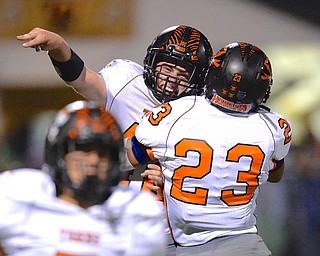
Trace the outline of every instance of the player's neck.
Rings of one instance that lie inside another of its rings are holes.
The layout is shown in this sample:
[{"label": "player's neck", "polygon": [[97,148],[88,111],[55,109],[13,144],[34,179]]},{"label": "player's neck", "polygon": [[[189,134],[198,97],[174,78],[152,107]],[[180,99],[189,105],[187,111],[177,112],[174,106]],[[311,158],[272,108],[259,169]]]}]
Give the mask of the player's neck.
[{"label": "player's neck", "polygon": [[60,199],[71,204],[76,205],[82,208],[86,209],[92,206],[93,204],[88,202],[88,203],[83,202],[79,202],[76,198],[75,200],[73,192],[70,188],[66,187],[62,189],[64,190],[63,191],[62,194],[58,196]]},{"label": "player's neck", "polygon": [[62,190],[62,192],[58,197],[62,200],[71,204],[77,205],[80,206],[79,201],[74,198],[73,196],[73,192],[70,188],[64,187]]}]

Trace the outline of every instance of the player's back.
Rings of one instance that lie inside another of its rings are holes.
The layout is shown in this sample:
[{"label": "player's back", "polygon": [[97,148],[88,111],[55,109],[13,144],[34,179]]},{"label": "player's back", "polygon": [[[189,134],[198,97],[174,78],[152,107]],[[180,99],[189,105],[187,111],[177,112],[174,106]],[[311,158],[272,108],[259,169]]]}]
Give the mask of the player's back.
[{"label": "player's back", "polygon": [[272,158],[276,155],[279,160],[287,154],[287,147],[281,148],[280,144],[284,144],[283,132],[276,126],[280,116],[263,110],[258,113],[243,115],[237,115],[223,112],[208,103],[204,97],[189,96],[168,103],[158,108],[159,112],[150,114],[137,129],[137,139],[147,146],[151,146],[154,153],[164,167],[163,172],[165,180],[165,192],[167,199],[169,220],[173,227],[179,227],[173,230],[174,236],[178,243],[190,245],[198,243],[198,239],[207,241],[217,236],[247,232],[256,232],[254,212],[255,206],[255,199],[258,193],[257,187],[266,182],[269,170],[273,168]]}]

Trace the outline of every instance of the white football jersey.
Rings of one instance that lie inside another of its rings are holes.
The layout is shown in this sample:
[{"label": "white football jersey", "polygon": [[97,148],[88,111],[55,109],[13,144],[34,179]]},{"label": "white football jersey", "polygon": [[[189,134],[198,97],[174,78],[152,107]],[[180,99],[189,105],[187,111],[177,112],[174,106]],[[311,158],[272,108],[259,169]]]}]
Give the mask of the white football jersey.
[{"label": "white football jersey", "polygon": [[[132,136],[143,115],[160,103],[153,95],[150,89],[145,85],[143,75],[144,70],[142,66],[132,61],[121,59],[117,59],[112,61],[104,68],[99,72],[105,80],[107,95],[106,94],[107,100],[106,110],[110,112],[116,119],[123,133],[125,138]],[[134,171],[130,178],[130,186],[135,187],[139,189],[144,188],[142,179],[140,173],[146,169],[142,167]]]},{"label": "white football jersey", "polygon": [[[106,110],[110,112],[116,119],[123,133],[125,138],[133,136],[136,128],[141,121],[143,115],[155,107],[155,106],[160,104],[151,91],[146,85],[144,81],[143,74],[144,70],[142,66],[129,60],[121,59],[115,59],[105,66],[99,73],[104,78],[106,86],[107,98]],[[129,186],[134,189],[139,190],[145,190],[151,192],[151,190],[146,185],[154,182],[141,177],[140,174],[146,169],[146,165],[136,168],[128,178]],[[163,208],[163,202],[158,196],[159,203]],[[170,234],[169,228],[167,226],[166,234]],[[167,224],[166,218],[164,221]]]},{"label": "white football jersey", "polygon": [[188,96],[164,104],[154,109],[149,115],[145,116],[136,131],[136,137],[139,142],[152,149],[155,158],[159,160],[163,167],[163,173],[165,181],[165,191],[169,223],[171,227],[175,241],[182,246],[190,246],[204,243],[216,237],[244,233],[257,232],[255,225],[256,221],[254,214],[259,187],[268,180],[269,171],[274,167],[273,159],[280,160],[287,155],[291,142],[291,128],[290,123],[278,114],[260,108],[258,113],[242,114],[228,114],[209,104],[204,96]]},{"label": "white football jersey", "polygon": [[163,220],[163,211],[158,205],[153,196],[148,193],[137,192],[120,186],[103,205],[96,205],[86,210],[76,205],[70,204],[56,197],[55,192],[55,186],[50,177],[42,171],[31,169],[18,169],[0,174],[0,244],[3,248],[6,255],[12,255],[27,256],[31,255],[70,256],[121,255],[161,255],[164,249],[165,238]]},{"label": "white football jersey", "polygon": [[109,199],[105,202],[104,209],[108,225],[111,229],[111,234],[107,236],[107,240],[105,243],[107,253],[103,255],[130,255],[135,256],[152,255],[157,255],[161,256],[165,255],[165,248],[167,240],[166,233],[166,227],[164,221],[165,217],[162,203],[161,207],[152,194],[148,192],[138,191],[126,186],[119,186],[117,190],[113,192]]}]

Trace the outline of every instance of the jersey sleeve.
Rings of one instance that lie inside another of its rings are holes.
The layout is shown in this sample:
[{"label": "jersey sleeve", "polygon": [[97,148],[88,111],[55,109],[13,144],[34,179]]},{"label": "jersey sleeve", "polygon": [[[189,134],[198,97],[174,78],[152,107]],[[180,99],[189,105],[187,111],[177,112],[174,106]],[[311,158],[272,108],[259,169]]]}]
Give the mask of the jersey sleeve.
[{"label": "jersey sleeve", "polygon": [[151,121],[155,118],[154,117],[159,115],[159,113],[162,113],[162,105],[155,108],[142,118],[141,122],[138,126],[135,132],[135,135],[138,141],[145,146],[148,147],[152,148],[156,146],[159,147],[164,147],[165,145],[163,138],[163,137],[167,132],[167,130],[164,123],[168,124],[167,123],[166,120],[161,120],[161,122],[156,123],[156,124]]},{"label": "jersey sleeve", "polygon": [[43,171],[34,169],[15,169],[17,170],[7,171],[1,174],[0,179],[0,185],[1,195],[6,195],[7,198],[11,198],[12,200],[29,202],[27,201],[33,201],[38,198],[55,196],[55,186],[50,176]]},{"label": "jersey sleeve", "polygon": [[194,102],[194,96],[187,96],[180,99],[169,102],[164,103],[156,107],[150,112],[144,116],[141,122],[138,126],[136,130],[135,135],[138,141],[145,146],[151,148],[154,156],[157,159],[163,158],[164,154],[168,147],[168,137],[170,136],[170,132],[172,128],[180,117],[186,113],[193,106]]},{"label": "jersey sleeve", "polygon": [[274,142],[275,146],[274,148],[273,159],[278,160],[280,160],[284,158],[288,153],[291,145],[292,137],[292,127],[289,121],[285,119],[285,118],[278,114],[273,112],[270,112],[263,115],[263,116],[269,127],[273,135]]},{"label": "jersey sleeve", "polygon": [[98,72],[103,78],[105,80],[107,96],[107,104],[106,109],[109,110],[113,100],[116,96],[127,84],[129,82],[136,77],[143,74],[143,68],[138,64],[128,60],[122,59],[115,59],[108,63],[103,69]]},{"label": "jersey sleeve", "polygon": [[[163,111],[165,111],[163,105],[161,105],[151,110],[148,114],[143,117],[141,122],[138,126],[135,132],[135,136],[137,141],[146,147],[151,148],[156,157],[157,152],[159,153],[166,148],[166,139],[168,135],[168,130],[171,124],[169,116],[165,116]],[[157,119],[161,119],[161,121],[154,121]],[[158,117],[161,116],[161,118]]]},{"label": "jersey sleeve", "polygon": [[4,236],[19,224],[21,223],[27,211],[28,207],[38,200],[45,200],[49,197],[55,197],[55,186],[51,179],[47,174],[40,170],[26,169],[16,169],[18,170],[6,171],[0,174],[0,240]]}]

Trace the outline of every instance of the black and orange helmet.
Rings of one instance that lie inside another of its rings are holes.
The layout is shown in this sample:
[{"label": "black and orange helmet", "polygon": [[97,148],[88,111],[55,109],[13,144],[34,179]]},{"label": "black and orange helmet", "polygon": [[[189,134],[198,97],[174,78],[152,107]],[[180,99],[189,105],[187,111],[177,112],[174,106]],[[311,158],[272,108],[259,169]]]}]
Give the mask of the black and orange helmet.
[{"label": "black and orange helmet", "polygon": [[[70,187],[73,191],[78,201],[83,202],[96,200],[100,202],[104,201],[111,192],[112,188],[117,185],[122,178],[120,167],[121,161],[123,154],[123,138],[119,127],[113,116],[105,110],[99,107],[92,102],[86,101],[77,101],[67,105],[57,113],[48,131],[45,144],[45,160],[44,169],[48,172],[55,182],[58,188],[60,184]],[[102,157],[106,157],[111,161],[111,166],[108,170],[108,175],[104,182],[99,182],[96,184],[89,184],[76,185],[71,182],[66,169],[65,156],[69,153],[77,150],[84,151],[96,151]]]},{"label": "black and orange helmet", "polygon": [[269,59],[261,49],[251,44],[243,42],[236,43],[232,43],[221,49],[216,53],[210,66],[206,81],[206,97],[215,105],[222,108],[224,110],[243,113],[247,113],[251,111],[255,111],[261,103],[265,103],[269,97],[270,93],[270,89],[273,82],[272,77],[272,69]]},{"label": "black and orange helmet", "polygon": [[[213,56],[213,51],[210,43],[206,37],[198,30],[192,27],[183,25],[176,26],[170,27],[163,31],[156,37],[148,48],[147,53],[144,59],[144,71],[145,69],[144,77],[146,85],[151,89],[155,97],[161,102],[181,97],[187,95],[199,95],[203,93],[205,76],[208,70],[208,68]],[[191,74],[189,81],[190,86],[180,95],[178,96],[174,93],[168,94],[163,90],[157,90],[156,82],[157,76],[155,69],[157,64],[163,61],[172,63],[187,68]]]}]

